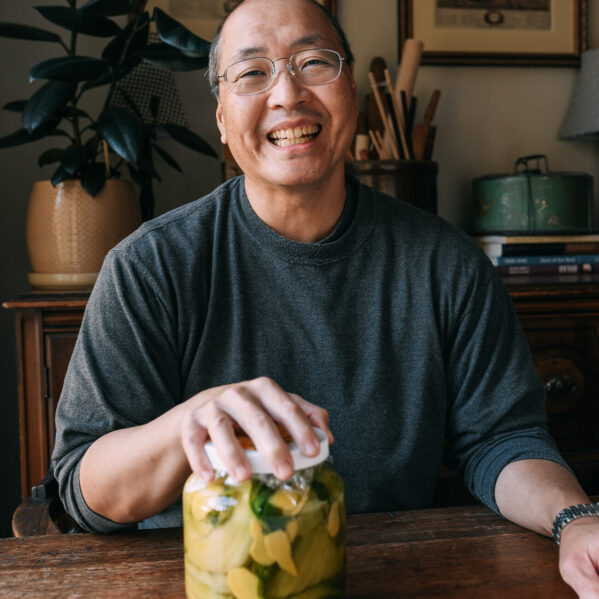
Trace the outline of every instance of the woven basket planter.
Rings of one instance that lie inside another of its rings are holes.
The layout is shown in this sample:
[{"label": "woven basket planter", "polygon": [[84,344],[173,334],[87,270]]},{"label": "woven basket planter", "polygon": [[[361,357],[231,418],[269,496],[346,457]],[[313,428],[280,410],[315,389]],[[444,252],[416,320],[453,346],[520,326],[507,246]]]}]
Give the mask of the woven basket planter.
[{"label": "woven basket planter", "polygon": [[86,193],[78,180],[68,180],[53,187],[49,181],[40,181],[33,184],[26,220],[26,239],[31,269],[28,282],[34,287],[45,289],[63,289],[86,288],[93,286],[107,252],[140,225],[141,221],[138,199],[133,185],[127,181],[108,180],[100,193],[95,198]]}]

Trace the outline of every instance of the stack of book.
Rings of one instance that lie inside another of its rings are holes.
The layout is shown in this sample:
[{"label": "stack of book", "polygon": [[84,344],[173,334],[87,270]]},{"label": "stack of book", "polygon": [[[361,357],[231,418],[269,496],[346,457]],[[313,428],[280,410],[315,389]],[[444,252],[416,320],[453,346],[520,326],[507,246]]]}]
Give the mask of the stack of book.
[{"label": "stack of book", "polygon": [[599,233],[567,235],[556,234],[538,235],[488,235],[478,236],[474,238],[484,250],[501,275],[565,274],[588,273],[599,272]]}]

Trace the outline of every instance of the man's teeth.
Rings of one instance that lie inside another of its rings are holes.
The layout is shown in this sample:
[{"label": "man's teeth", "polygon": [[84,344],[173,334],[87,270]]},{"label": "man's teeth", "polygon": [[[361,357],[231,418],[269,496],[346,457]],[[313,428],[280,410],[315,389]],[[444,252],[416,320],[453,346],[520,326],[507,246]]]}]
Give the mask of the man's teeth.
[{"label": "man's teeth", "polygon": [[308,126],[299,126],[294,128],[280,129],[269,134],[269,138],[276,146],[283,147],[296,144],[306,143],[312,139],[312,136],[316,135],[320,130],[320,125],[312,125]]}]

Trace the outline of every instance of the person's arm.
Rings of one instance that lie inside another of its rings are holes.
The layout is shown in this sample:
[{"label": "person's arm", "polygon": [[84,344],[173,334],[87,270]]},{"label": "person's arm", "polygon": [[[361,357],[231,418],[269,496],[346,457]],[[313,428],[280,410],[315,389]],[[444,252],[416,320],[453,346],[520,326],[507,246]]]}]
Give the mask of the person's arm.
[{"label": "person's arm", "polygon": [[286,479],[294,473],[289,450],[277,430],[273,419],[285,426],[304,453],[311,456],[319,452],[318,440],[311,427],[316,426],[326,431],[332,441],[326,411],[293,394],[287,393],[268,377],[259,379],[211,389],[200,393],[147,424],[113,431],[101,437],[91,445],[83,456],[79,475],[82,494],[87,504],[95,513],[117,523],[137,522],[160,512],[171,504],[181,493],[183,484],[192,469],[207,481],[213,478],[213,472],[203,449],[204,442],[210,437],[231,475],[241,482],[250,476],[249,464],[233,432],[232,417],[252,439],[279,478]]},{"label": "person's arm", "polygon": [[[543,535],[552,536],[553,521],[562,509],[573,505],[590,503],[589,499],[574,476],[564,467],[552,461],[529,459],[510,463],[501,472],[496,482],[495,497],[497,505],[502,515],[513,522]],[[562,532],[559,555],[559,566],[562,577],[577,593],[581,599],[599,599],[599,517],[591,516],[573,520],[564,527]]]}]

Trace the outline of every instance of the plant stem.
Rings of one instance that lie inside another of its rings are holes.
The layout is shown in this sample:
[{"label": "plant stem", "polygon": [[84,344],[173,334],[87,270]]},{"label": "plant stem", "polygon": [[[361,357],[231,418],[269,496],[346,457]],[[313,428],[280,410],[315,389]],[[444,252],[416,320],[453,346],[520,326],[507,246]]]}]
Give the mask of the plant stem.
[{"label": "plant stem", "polygon": [[[82,140],[79,125],[79,117],[75,115],[71,117],[70,121],[74,131],[75,142],[77,146],[82,146]],[[76,56],[77,40],[77,31],[71,31],[70,46],[68,50],[69,56]],[[73,108],[77,108],[77,97],[75,97],[71,100],[70,104]],[[76,9],[77,0],[68,0],[71,8]]]},{"label": "plant stem", "polygon": [[132,32],[129,38],[125,42],[121,56],[114,69],[113,79],[112,79],[108,93],[103,106],[102,111],[107,109],[112,99],[116,86],[120,69],[127,55],[130,46],[135,36],[139,31],[138,26],[141,14],[138,11],[135,17],[135,22],[132,28]]}]

